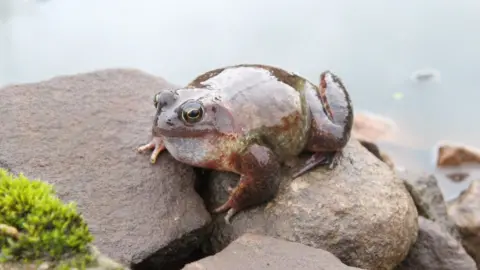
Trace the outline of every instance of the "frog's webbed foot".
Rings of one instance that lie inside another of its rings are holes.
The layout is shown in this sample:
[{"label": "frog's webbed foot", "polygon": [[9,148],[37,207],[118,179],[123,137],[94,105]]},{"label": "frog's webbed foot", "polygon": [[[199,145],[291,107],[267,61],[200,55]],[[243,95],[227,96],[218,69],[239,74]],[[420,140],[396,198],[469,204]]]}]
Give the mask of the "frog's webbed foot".
[{"label": "frog's webbed foot", "polygon": [[150,161],[152,164],[156,163],[159,154],[165,150],[165,145],[164,147],[163,139],[160,137],[156,137],[154,136],[150,142],[137,148],[137,152],[142,153],[143,153],[149,150],[153,149],[153,150],[150,157]]},{"label": "frog's webbed foot", "polygon": [[277,193],[280,182],[279,171],[280,165],[272,151],[266,147],[257,145],[252,145],[247,153],[239,159],[240,170],[242,174],[238,185],[234,188],[228,189],[230,195],[228,200],[224,204],[213,211],[215,213],[221,213],[227,211],[225,218],[225,222],[229,224],[232,217],[237,213],[249,207],[256,206],[272,199]]},{"label": "frog's webbed foot", "polygon": [[336,151],[334,152],[317,152],[313,154],[310,158],[306,160],[302,167],[298,170],[291,177],[296,178],[302,175],[318,166],[323,166],[328,165],[328,169],[333,169],[338,163],[342,153],[341,151]]}]

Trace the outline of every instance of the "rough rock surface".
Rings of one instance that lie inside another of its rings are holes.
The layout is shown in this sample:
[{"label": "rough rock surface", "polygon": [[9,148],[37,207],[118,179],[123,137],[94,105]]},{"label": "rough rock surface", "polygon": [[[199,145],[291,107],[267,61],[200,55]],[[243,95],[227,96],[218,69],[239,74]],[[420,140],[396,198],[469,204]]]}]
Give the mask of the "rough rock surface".
[{"label": "rough rock surface", "polygon": [[462,243],[469,254],[475,259],[479,269],[480,269],[480,180],[475,180],[470,184],[469,188],[462,193],[459,197],[449,204],[448,211],[449,215],[451,216],[459,230],[462,238]]},{"label": "rough rock surface", "polygon": [[[371,154],[356,140],[351,140],[343,152],[343,157],[335,169],[319,168],[291,181],[289,176],[284,180],[277,197],[268,204],[241,212],[232,218],[232,225],[226,225],[222,215],[216,216],[211,240],[213,251],[218,251],[224,248],[231,242],[246,232],[260,234],[303,244],[331,252],[347,265],[368,269],[391,269],[403,260],[416,239],[418,229],[417,212],[412,199],[402,183],[388,166]],[[239,178],[235,174],[212,172],[204,196],[208,201],[209,208],[217,207],[227,199],[227,186],[236,184]]]},{"label": "rough rock surface", "polygon": [[16,173],[23,172],[28,177],[39,178],[56,185],[59,197],[67,201],[73,200],[77,202],[96,239],[94,244],[106,255],[124,264],[136,264],[158,251],[155,260],[157,266],[170,260],[172,254],[187,254],[201,242],[205,225],[211,220],[202,200],[194,190],[195,175],[192,168],[175,161],[169,154],[161,155],[156,165],[149,164],[149,156],[136,153],[134,148],[150,140],[151,121],[154,110],[152,101],[153,94],[171,85],[164,80],[135,70],[112,69],[71,76],[63,76],[39,83],[7,86],[0,91],[0,162]]},{"label": "rough rock surface", "polygon": [[420,216],[418,220],[419,224],[419,234],[416,242],[410,251],[407,257],[395,270],[475,270],[476,266],[474,261],[466,252],[460,243],[445,231],[441,226],[434,222]]},{"label": "rough rock surface", "polygon": [[255,270],[259,269],[292,270],[353,270],[361,268],[350,267],[344,264],[332,254],[324,250],[312,248],[302,244],[290,242],[270,237],[247,233],[243,235],[229,245],[223,250],[216,254],[185,266],[183,270],[222,270],[226,269],[233,270]]},{"label": "rough rock surface", "polygon": [[417,208],[419,215],[431,220],[435,221],[456,239],[460,241],[460,236],[454,222],[447,213],[447,207],[442,192],[439,187],[436,177],[430,174],[422,173],[411,171],[406,171],[404,172],[398,172],[399,179],[402,179],[413,199]]}]

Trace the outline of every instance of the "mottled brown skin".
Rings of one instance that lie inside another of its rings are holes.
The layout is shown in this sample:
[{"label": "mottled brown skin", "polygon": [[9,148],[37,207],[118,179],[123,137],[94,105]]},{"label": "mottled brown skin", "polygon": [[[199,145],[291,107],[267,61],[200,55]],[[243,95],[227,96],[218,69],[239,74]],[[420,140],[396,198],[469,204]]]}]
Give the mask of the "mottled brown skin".
[{"label": "mottled brown skin", "polygon": [[139,153],[152,148],[151,162],[155,163],[158,155],[165,149],[177,160],[193,166],[237,173],[241,176],[239,184],[234,188],[229,189],[230,197],[223,205],[214,210],[215,214],[228,211],[225,219],[228,224],[232,216],[239,211],[271,200],[277,193],[280,179],[279,170],[282,164],[305,150],[313,152],[312,156],[294,176],[294,178],[321,164],[334,164],[350,137],[353,118],[353,113],[349,96],[340,80],[329,71],[321,73],[319,88],[300,76],[275,67],[263,65],[245,64],[212,70],[199,76],[183,88],[163,91],[154,96],[154,104],[157,109],[152,129],[153,137],[151,142],[138,148]]}]

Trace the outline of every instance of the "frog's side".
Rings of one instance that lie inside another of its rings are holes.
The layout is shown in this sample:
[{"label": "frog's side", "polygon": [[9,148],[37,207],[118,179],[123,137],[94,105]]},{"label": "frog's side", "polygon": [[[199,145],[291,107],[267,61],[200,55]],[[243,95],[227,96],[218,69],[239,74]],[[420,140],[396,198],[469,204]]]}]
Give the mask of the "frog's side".
[{"label": "frog's side", "polygon": [[196,78],[184,88],[163,91],[154,96],[154,104],[157,109],[152,130],[153,138],[151,142],[138,148],[139,153],[154,148],[150,162],[155,163],[157,157],[165,148],[178,161],[194,166],[237,173],[242,176],[236,188],[231,188],[229,200],[213,211],[217,213],[229,210],[225,218],[228,224],[234,214],[248,207],[260,204],[272,199],[277,193],[280,178],[278,174],[282,163],[306,150],[315,153],[294,176],[295,178],[320,164],[333,164],[350,137],[353,118],[353,113],[349,96],[340,80],[328,70],[320,75],[320,84],[318,88],[306,79],[278,68],[264,65],[244,64],[212,70]]}]

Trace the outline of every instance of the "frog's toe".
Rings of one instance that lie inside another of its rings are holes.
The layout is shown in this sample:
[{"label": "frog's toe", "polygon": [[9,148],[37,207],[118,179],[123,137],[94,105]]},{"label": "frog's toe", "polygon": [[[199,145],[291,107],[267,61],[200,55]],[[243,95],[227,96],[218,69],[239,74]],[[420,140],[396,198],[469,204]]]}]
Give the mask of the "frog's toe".
[{"label": "frog's toe", "polygon": [[230,209],[231,207],[230,200],[228,200],[228,201],[224,203],[224,204],[217,208],[213,210],[213,213],[219,214],[217,213],[222,213]]},{"label": "frog's toe", "polygon": [[227,191],[229,195],[229,199],[221,206],[217,208],[212,212],[217,213],[221,213],[226,211],[232,208],[231,201],[232,194],[234,193],[235,189],[235,187],[229,186],[227,186],[226,191]]},{"label": "frog's toe", "polygon": [[138,148],[139,153],[140,152],[143,152],[150,149],[154,149],[153,150],[150,156],[150,162],[153,164],[155,164],[160,153],[161,153],[166,149],[164,144],[163,143],[160,138],[153,138],[151,142],[145,145]]},{"label": "frog's toe", "polygon": [[150,143],[143,145],[136,148],[136,150],[138,153],[142,153],[148,150],[155,148],[155,144],[151,143]]},{"label": "frog's toe", "polygon": [[233,216],[239,211],[234,208],[230,208],[224,218],[225,222],[230,225],[231,223],[231,221],[230,221]]},{"label": "frog's toe", "polygon": [[212,211],[214,212],[213,213],[219,214],[220,213],[227,211],[227,212],[224,218],[226,224],[231,224],[231,219],[235,214],[239,212],[239,210],[231,206],[230,200],[229,200],[226,202],[221,206]]},{"label": "frog's toe", "polygon": [[315,152],[310,158],[306,160],[302,166],[291,176],[294,178],[296,178],[312,170],[318,166],[331,164],[330,156],[322,152]]},{"label": "frog's toe", "polygon": [[340,151],[335,152],[333,155],[332,155],[330,159],[330,163],[328,167],[330,169],[332,169],[337,166],[340,161],[342,154],[342,152]]},{"label": "frog's toe", "polygon": [[157,145],[154,149],[151,155],[150,159],[152,164],[156,163],[157,157],[158,159],[159,154],[165,150],[165,147],[162,145]]}]

